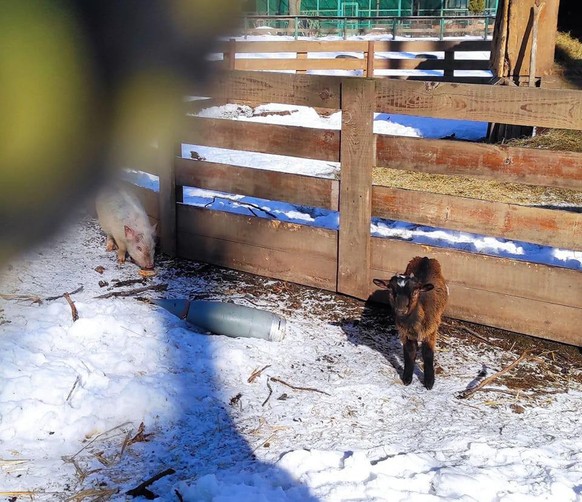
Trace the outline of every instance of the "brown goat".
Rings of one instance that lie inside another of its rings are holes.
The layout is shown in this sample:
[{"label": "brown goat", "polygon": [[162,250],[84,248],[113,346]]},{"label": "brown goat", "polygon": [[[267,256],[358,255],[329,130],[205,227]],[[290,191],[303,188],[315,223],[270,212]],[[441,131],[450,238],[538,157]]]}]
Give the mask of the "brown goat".
[{"label": "brown goat", "polygon": [[438,330],[448,297],[448,289],[438,260],[425,257],[415,257],[409,263],[404,273],[393,276],[389,281],[374,279],[374,284],[388,290],[389,301],[393,311],[396,325],[403,346],[404,368],[402,379],[405,385],[409,385],[412,379],[418,343],[422,343],[422,355],[424,363],[424,386],[430,390],[434,384],[434,353]]}]

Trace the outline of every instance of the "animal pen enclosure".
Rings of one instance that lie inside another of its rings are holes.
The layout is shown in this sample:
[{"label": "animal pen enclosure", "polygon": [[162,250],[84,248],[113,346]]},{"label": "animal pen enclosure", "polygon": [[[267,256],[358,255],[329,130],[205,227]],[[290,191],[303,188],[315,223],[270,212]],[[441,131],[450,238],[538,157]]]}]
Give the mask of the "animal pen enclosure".
[{"label": "animal pen enclosure", "polygon": [[[382,112],[555,128],[582,129],[582,92],[576,91],[294,74],[237,71],[223,73],[213,84],[210,94],[220,102],[281,103],[342,111],[341,130],[327,130],[187,116],[177,139],[182,143],[341,162],[341,179],[326,179],[169,156],[151,172],[160,179],[160,195],[138,188],[150,214],[161,220],[162,250],[178,256],[367,299],[374,289],[372,277],[386,277],[402,270],[410,258],[419,254],[439,259],[451,290],[447,316],[576,345],[582,346],[582,271],[568,269],[371,236],[370,224],[372,216],[582,251],[582,213],[571,211],[494,202],[372,185],[372,168],[378,166],[448,175],[462,175],[509,182],[582,190],[582,154],[443,140],[396,137],[373,133],[373,112]],[[180,196],[185,185],[340,211],[339,231],[205,209],[184,204]]]},{"label": "animal pen enclosure", "polygon": [[[431,76],[411,75],[405,78],[429,78],[433,80],[480,83],[488,82],[492,77],[483,75],[484,71],[489,72],[489,60],[477,57],[474,53],[491,51],[491,42],[484,40],[461,40],[439,41],[430,40],[398,41],[367,41],[361,40],[339,41],[238,41],[233,39],[219,45],[216,49],[223,66],[231,70],[263,70],[302,73],[313,71],[355,71],[366,77],[387,76],[398,78],[395,74],[404,70],[429,72]],[[434,52],[443,54],[442,58],[437,57]],[[463,57],[456,58],[460,53],[464,53]],[[338,53],[344,53],[339,57],[334,57]],[[456,73],[463,70],[463,75]]]}]

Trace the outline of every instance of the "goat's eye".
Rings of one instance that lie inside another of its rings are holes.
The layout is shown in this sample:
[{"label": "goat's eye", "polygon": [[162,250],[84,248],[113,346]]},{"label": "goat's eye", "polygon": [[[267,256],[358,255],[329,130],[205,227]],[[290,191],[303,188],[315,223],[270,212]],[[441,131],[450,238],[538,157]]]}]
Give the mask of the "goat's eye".
[{"label": "goat's eye", "polygon": [[142,251],[142,247],[141,246],[137,246],[137,250],[141,252]]}]

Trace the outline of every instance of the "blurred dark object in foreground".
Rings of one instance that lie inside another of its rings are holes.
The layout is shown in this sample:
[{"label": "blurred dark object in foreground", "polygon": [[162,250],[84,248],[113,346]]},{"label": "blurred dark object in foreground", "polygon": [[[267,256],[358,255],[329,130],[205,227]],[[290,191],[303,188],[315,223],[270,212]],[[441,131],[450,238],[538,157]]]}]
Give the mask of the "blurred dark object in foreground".
[{"label": "blurred dark object in foreground", "polygon": [[14,254],[36,244],[51,233],[117,169],[123,166],[138,167],[145,155],[151,155],[152,145],[169,140],[180,110],[183,94],[194,92],[208,76],[207,56],[219,35],[227,33],[234,25],[237,3],[230,0],[54,0],[50,2],[14,0],[3,2],[0,20],[0,163],[0,267]]}]

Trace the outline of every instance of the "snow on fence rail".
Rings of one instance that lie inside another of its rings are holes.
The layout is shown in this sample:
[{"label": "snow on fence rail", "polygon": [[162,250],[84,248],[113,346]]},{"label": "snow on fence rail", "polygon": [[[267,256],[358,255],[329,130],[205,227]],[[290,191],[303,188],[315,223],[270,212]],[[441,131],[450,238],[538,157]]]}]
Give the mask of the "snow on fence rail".
[{"label": "snow on fence rail", "polygon": [[[261,70],[294,72],[298,73],[336,71],[353,72],[366,77],[388,75],[392,71],[400,74],[390,76],[394,78],[419,78],[421,70],[424,79],[429,78],[433,80],[481,83],[492,79],[483,72],[489,72],[489,59],[484,59],[478,55],[491,50],[491,42],[483,40],[428,41],[423,40],[403,41],[365,41],[361,40],[337,41],[308,40],[304,41],[241,41],[233,39],[218,46],[219,62],[229,70]],[[460,60],[454,55],[459,52],[474,53],[470,59],[466,54]],[[402,70],[409,70],[411,75],[402,75]],[[442,57],[437,57],[434,52],[444,53]],[[463,74],[455,74],[455,71],[463,71]]]},{"label": "snow on fence rail", "polygon": [[[557,128],[582,129],[581,91],[485,86],[469,84],[434,83],[237,71],[222,75],[212,87],[212,96],[219,100],[301,105],[342,110],[341,131],[188,117],[178,139],[182,143],[341,162],[341,179],[325,179],[183,158],[169,159],[152,172],[160,178],[160,196],[142,189],[149,213],[161,220],[163,251],[185,257],[367,299],[375,290],[371,278],[400,272],[413,255],[427,255],[441,260],[451,291],[448,316],[581,346],[582,304],[582,271],[370,236],[370,220],[378,216],[524,241],[582,251],[582,213],[501,203],[372,185],[372,168],[382,166],[450,175],[464,175],[529,184],[566,187],[582,191],[582,153],[555,152],[446,140],[430,140],[374,135],[372,123],[374,111]],[[194,207],[180,202],[184,185],[339,210],[339,231]]]}]

